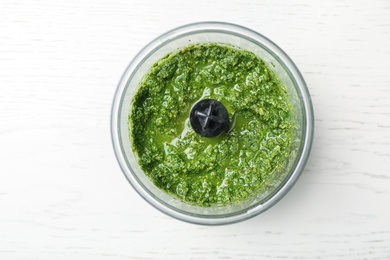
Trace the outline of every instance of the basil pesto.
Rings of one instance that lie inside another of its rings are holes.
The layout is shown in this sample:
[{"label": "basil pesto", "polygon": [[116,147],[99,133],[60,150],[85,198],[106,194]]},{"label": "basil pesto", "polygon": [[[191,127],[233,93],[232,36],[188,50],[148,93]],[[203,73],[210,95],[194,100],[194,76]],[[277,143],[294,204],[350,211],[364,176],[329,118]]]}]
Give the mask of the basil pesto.
[{"label": "basil pesto", "polygon": [[[271,176],[283,170],[286,166],[296,140],[295,134],[297,126],[294,120],[293,113],[285,87],[265,63],[253,53],[230,46],[213,43],[191,45],[167,56],[154,64],[142,80],[133,99],[129,119],[129,131],[132,142],[132,148],[138,158],[139,165],[156,186],[188,203],[199,206],[222,205],[240,202],[258,193]],[[214,138],[203,137],[195,133],[189,122],[190,110],[197,101],[209,98],[214,99],[226,106],[231,124],[229,132]]]}]

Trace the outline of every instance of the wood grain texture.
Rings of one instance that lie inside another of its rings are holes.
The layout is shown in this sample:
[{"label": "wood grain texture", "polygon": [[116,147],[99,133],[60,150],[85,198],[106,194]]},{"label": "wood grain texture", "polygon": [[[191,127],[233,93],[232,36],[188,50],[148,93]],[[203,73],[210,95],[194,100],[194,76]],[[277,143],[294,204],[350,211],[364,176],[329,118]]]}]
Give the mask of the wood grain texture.
[{"label": "wood grain texture", "polygon": [[[224,1],[220,0],[176,1],[74,1],[7,1],[0,2],[0,259],[390,259],[390,4],[389,0],[359,1]],[[236,23],[253,29],[270,38],[288,53],[300,69],[311,91],[316,119],[315,138],[311,156],[303,175],[289,194],[273,208],[256,218],[230,226],[206,227],[183,223],[158,212],[139,197],[123,176],[116,162],[110,141],[109,120],[111,101],[118,81],[128,63],[143,46],[163,32],[180,25],[203,20],[216,20]]]}]

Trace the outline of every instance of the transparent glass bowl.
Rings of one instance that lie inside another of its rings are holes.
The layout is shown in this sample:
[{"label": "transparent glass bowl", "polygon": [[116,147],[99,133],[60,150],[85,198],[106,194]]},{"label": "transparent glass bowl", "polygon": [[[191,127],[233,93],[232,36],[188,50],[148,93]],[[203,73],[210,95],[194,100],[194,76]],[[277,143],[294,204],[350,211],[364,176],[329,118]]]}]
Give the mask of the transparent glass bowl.
[{"label": "transparent glass bowl", "polygon": [[[303,170],[309,155],[313,138],[314,124],[314,118],[310,95],[303,78],[291,59],[275,44],[265,37],[254,31],[237,25],[217,22],[201,22],[176,28],[158,37],[142,49],[128,66],[120,80],[113,102],[111,118],[111,128],[112,140],[117,159],[123,172],[130,183],[141,196],[152,205],[161,211],[175,218],[192,223],[210,225],[217,225],[238,222],[252,217],[268,209],[280,200],[291,188],[297,180]],[[189,45],[207,42],[229,44],[254,53],[268,64],[287,88],[290,100],[298,116],[298,120],[300,145],[297,149],[294,158],[290,158],[288,169],[269,180],[267,185],[259,194],[255,194],[251,199],[235,205],[225,206],[200,207],[187,204],[157,188],[142,171],[131,148],[131,141],[129,137],[128,120],[132,99],[143,77],[154,63],[168,54]]]}]

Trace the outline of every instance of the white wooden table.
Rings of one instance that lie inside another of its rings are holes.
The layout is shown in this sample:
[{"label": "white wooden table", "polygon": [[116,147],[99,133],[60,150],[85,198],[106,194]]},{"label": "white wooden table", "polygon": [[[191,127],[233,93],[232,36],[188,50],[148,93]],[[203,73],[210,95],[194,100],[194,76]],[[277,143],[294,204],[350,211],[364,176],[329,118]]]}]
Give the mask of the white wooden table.
[{"label": "white wooden table", "polygon": [[[293,259],[390,259],[390,0],[354,1],[226,1],[221,0],[173,1],[78,1],[20,1],[2,0],[0,4],[0,259]],[[253,219],[233,225],[213,227],[188,224],[168,217],[147,204],[131,187],[119,169],[111,144],[109,127],[111,102],[118,81],[127,64],[143,46],[163,32],[183,24],[206,20],[228,21],[251,28],[270,38],[288,53],[298,66],[306,80],[312,95],[316,119],[315,139],[310,160],[301,178],[288,195],[273,208]]]}]

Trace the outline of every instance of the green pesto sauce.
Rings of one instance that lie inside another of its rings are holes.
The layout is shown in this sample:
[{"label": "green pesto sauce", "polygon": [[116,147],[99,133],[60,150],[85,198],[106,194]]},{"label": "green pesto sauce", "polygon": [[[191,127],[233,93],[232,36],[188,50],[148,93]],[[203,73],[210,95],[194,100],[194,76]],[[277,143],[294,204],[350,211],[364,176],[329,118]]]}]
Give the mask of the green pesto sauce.
[{"label": "green pesto sauce", "polygon": [[[188,203],[199,206],[222,205],[240,202],[258,193],[271,176],[283,170],[292,152],[292,147],[295,140],[296,123],[293,119],[292,110],[285,87],[267,65],[253,53],[230,46],[213,43],[192,45],[168,55],[155,63],[141,82],[132,102],[131,112],[129,118],[129,129],[133,151],[137,154],[139,165],[156,186]],[[215,138],[202,137],[193,131],[189,122],[189,113],[194,103],[204,98],[212,98],[224,104],[230,114],[231,130],[227,133]]]}]

